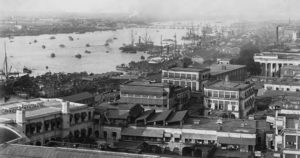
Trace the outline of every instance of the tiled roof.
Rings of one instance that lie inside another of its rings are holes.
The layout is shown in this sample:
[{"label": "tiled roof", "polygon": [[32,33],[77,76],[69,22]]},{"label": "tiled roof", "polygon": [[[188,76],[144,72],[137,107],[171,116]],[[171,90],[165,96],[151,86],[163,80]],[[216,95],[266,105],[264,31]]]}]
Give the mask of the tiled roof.
[{"label": "tiled roof", "polygon": [[183,110],[185,111],[179,111],[172,113],[170,117],[168,118],[167,122],[169,123],[181,121],[183,120],[187,113],[187,110]]},{"label": "tiled roof", "polygon": [[91,98],[94,96],[88,92],[83,92],[81,93],[80,93],[64,97],[62,99],[67,101],[76,102],[86,99]]},{"label": "tiled roof", "polygon": [[145,112],[140,115],[142,116],[140,116],[135,120],[138,121],[136,120],[141,120],[148,119],[154,112],[155,114],[155,110],[149,110],[145,111]]},{"label": "tiled roof", "polygon": [[172,112],[172,110],[167,110],[169,111],[166,111],[159,113],[154,114],[149,120],[148,122],[164,121],[166,121],[166,120],[170,115]]}]

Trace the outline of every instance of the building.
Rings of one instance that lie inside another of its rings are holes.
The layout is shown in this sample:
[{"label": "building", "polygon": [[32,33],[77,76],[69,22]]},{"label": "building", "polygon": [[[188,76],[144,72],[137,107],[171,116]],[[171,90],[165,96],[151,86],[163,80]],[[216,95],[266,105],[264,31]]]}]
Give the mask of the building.
[{"label": "building", "polygon": [[120,86],[120,102],[136,104],[140,104],[145,110],[154,109],[157,111],[163,111],[167,110],[172,109],[176,110],[179,109],[189,101],[190,97],[190,92],[189,88],[185,88],[165,83],[152,83],[148,81],[145,82],[141,81],[132,81],[125,83]]},{"label": "building", "polygon": [[49,141],[64,140],[75,140],[79,138],[87,138],[93,136],[94,134],[93,117],[94,109],[84,104],[74,103],[67,102],[60,99],[34,99],[20,102],[16,102],[4,104],[1,105],[0,110],[0,124],[9,124],[14,125],[20,132],[25,134],[28,139],[30,140],[29,144],[40,145],[46,145]]},{"label": "building", "polygon": [[225,80],[225,77],[228,76],[230,81],[244,81],[247,77],[247,72],[246,67],[245,65],[241,65],[223,64],[216,64],[209,67],[210,71],[210,79],[213,80]]},{"label": "building", "polygon": [[206,83],[209,78],[209,69],[207,68],[186,68],[176,67],[167,70],[163,70],[162,73],[162,83],[172,83],[172,84],[184,87],[190,87],[192,92],[199,91],[203,91],[204,84]]},{"label": "building", "polygon": [[281,68],[280,75],[282,77],[297,78],[298,80],[300,73],[300,65],[286,65],[288,66],[284,66]]},{"label": "building", "polygon": [[245,118],[249,113],[250,111],[254,106],[254,96],[255,98],[254,84],[247,83],[243,83],[224,81],[218,81],[216,82],[206,86],[204,89],[204,95],[205,93],[204,102],[204,106],[208,109],[206,113],[206,115],[215,115],[227,117],[241,118]]},{"label": "building", "polygon": [[274,147],[275,153],[274,158],[276,156],[280,157],[280,153],[282,158],[298,158],[300,155],[300,131],[299,127],[300,119],[300,102],[299,98],[292,98],[294,99],[288,98],[290,99],[284,99],[277,101],[270,106],[275,112],[275,116],[269,116],[267,117],[267,121],[271,123],[273,127],[274,131],[272,136],[273,138],[271,142],[266,142],[269,143],[274,143]]},{"label": "building", "polygon": [[221,59],[219,59],[221,58],[217,59],[217,64],[225,64],[226,65],[230,64],[230,59],[225,58]]},{"label": "building", "polygon": [[290,65],[296,66],[300,65],[300,58],[299,53],[293,52],[295,53],[276,52],[261,52],[263,53],[255,54],[254,57],[254,61],[260,64],[261,65],[262,75],[265,76],[273,77],[278,76],[280,75],[280,71],[282,67]]},{"label": "building", "polygon": [[61,98],[66,101],[78,103],[86,104],[90,106],[94,104],[95,100],[94,95],[88,92],[83,92],[79,93],[72,95]]},{"label": "building", "polygon": [[299,92],[300,90],[300,84],[299,80],[297,80],[289,78],[281,78],[276,80],[275,80],[264,83],[264,89],[267,90],[271,90],[284,91]]}]

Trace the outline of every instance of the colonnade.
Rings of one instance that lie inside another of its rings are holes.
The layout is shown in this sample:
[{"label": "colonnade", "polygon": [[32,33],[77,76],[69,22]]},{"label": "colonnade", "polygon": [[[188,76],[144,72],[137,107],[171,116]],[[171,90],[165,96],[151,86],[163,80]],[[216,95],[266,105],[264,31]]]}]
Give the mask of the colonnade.
[{"label": "colonnade", "polygon": [[271,63],[265,62],[267,63],[260,63],[261,69],[262,70],[261,73],[263,76],[270,77],[279,77],[280,75],[280,71],[281,67],[289,65],[294,65],[291,63]]}]

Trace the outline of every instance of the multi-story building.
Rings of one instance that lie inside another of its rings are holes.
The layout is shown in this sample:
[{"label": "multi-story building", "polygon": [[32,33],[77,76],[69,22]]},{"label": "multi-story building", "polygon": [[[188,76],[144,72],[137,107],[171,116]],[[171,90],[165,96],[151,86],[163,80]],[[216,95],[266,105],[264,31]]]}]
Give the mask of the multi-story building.
[{"label": "multi-story building", "polygon": [[130,81],[120,86],[120,102],[136,104],[140,104],[145,110],[154,109],[157,111],[163,111],[171,109],[179,109],[189,101],[190,97],[190,89],[185,87],[181,87],[166,83],[156,83],[137,81]]},{"label": "multi-story building", "polygon": [[300,157],[300,131],[299,127],[300,121],[300,102],[299,98],[295,98],[291,99],[284,99],[280,101],[274,103],[269,107],[274,107],[271,109],[275,110],[275,117],[273,116],[268,116],[267,119],[274,126],[273,140],[275,152],[275,156],[281,154],[281,158],[296,158]]},{"label": "multi-story building", "polygon": [[262,75],[265,76],[273,77],[278,76],[280,75],[280,71],[282,67],[290,65],[298,66],[300,63],[300,58],[299,53],[294,53],[276,52],[261,52],[263,53],[255,54],[254,57],[254,61],[260,64],[261,65]]},{"label": "multi-story building", "polygon": [[225,80],[225,77],[228,76],[230,81],[244,81],[247,77],[247,72],[246,67],[245,65],[241,65],[223,64],[214,64],[216,65],[212,65],[209,67],[210,71],[210,79],[213,80]]},{"label": "multi-story building", "polygon": [[46,144],[50,141],[67,139],[74,140],[81,138],[86,138],[90,137],[94,135],[94,130],[93,117],[94,109],[84,104],[74,103],[67,102],[60,99],[34,99],[21,102],[16,102],[12,103],[2,104],[0,108],[0,124],[9,124],[14,125],[20,132],[25,134],[27,138],[29,138],[31,144],[38,145],[42,145]]},{"label": "multi-story building", "polygon": [[163,70],[162,73],[162,83],[172,83],[172,84],[184,87],[190,87],[192,92],[199,91],[203,91],[204,84],[206,83],[209,78],[209,69],[207,68],[186,68],[176,67],[167,70]]},{"label": "multi-story building", "polygon": [[254,96],[255,98],[254,84],[247,83],[231,82],[224,80],[226,81],[218,81],[208,85],[204,88],[204,92],[205,96],[204,101],[204,105],[208,110],[205,115],[215,115],[227,117],[244,118],[248,115],[249,111],[254,107]]}]

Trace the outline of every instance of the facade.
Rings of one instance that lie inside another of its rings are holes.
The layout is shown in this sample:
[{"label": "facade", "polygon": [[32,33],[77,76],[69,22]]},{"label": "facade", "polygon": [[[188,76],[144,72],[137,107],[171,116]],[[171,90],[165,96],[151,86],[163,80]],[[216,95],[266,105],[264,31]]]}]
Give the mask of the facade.
[{"label": "facade", "polygon": [[299,122],[300,116],[300,102],[299,98],[293,98],[295,99],[284,100],[276,102],[272,105],[273,109],[276,111],[275,116],[275,118],[271,116],[268,116],[267,120],[273,125],[274,129],[274,133],[273,137],[274,141],[274,148],[277,153],[278,156],[280,153],[282,158],[296,158],[300,157],[300,131],[299,126],[300,120]]},{"label": "facade", "polygon": [[223,59],[217,59],[217,64],[226,64],[224,65],[230,64],[230,59],[225,59],[227,58]]},{"label": "facade", "polygon": [[275,52],[262,52],[264,53],[256,54],[254,56],[254,61],[258,63],[260,63],[263,77],[264,76],[273,77],[279,76],[280,75],[280,71],[282,67],[290,65],[296,66],[300,65],[300,57],[297,53],[293,53]]},{"label": "facade", "polygon": [[139,81],[135,81],[131,82],[128,82],[120,86],[120,102],[136,104],[140,104],[145,110],[154,109],[157,111],[163,111],[171,109],[179,109],[189,101],[190,97],[190,89],[172,85],[171,84],[163,83],[154,83]]},{"label": "facade", "polygon": [[230,81],[244,81],[247,77],[247,72],[246,67],[245,65],[241,65],[223,64],[216,64],[209,67],[210,71],[210,76],[211,80],[225,80],[225,77],[228,76]]},{"label": "facade", "polygon": [[274,81],[269,81],[271,82],[264,83],[264,89],[267,90],[271,90],[284,91],[299,92],[300,90],[300,84],[298,80],[291,79],[287,78],[281,78],[283,79],[278,79]]},{"label": "facade", "polygon": [[166,70],[163,70],[162,73],[162,83],[171,83],[174,85],[185,87],[190,87],[192,92],[203,91],[204,84],[206,83],[209,78],[209,69],[207,68],[184,68],[177,67]]},{"label": "facade", "polygon": [[94,109],[83,104],[73,103],[68,102],[60,99],[35,99],[21,102],[2,104],[1,108],[1,112],[0,116],[1,124],[16,124],[14,125],[31,140],[29,144],[36,145],[45,145],[50,141],[75,139],[92,137],[94,134],[93,117]]},{"label": "facade", "polygon": [[206,114],[206,115],[210,115],[215,114],[219,116],[230,117],[241,118],[245,118],[248,114],[250,110],[254,107],[254,96],[255,98],[254,84],[240,83],[236,82],[222,81],[218,81],[216,82],[206,86],[204,89],[205,98],[204,99],[204,105],[208,110]]},{"label": "facade", "polygon": [[282,77],[298,78],[299,78],[300,70],[300,65],[287,65],[289,66],[284,66],[281,68],[280,75]]}]

